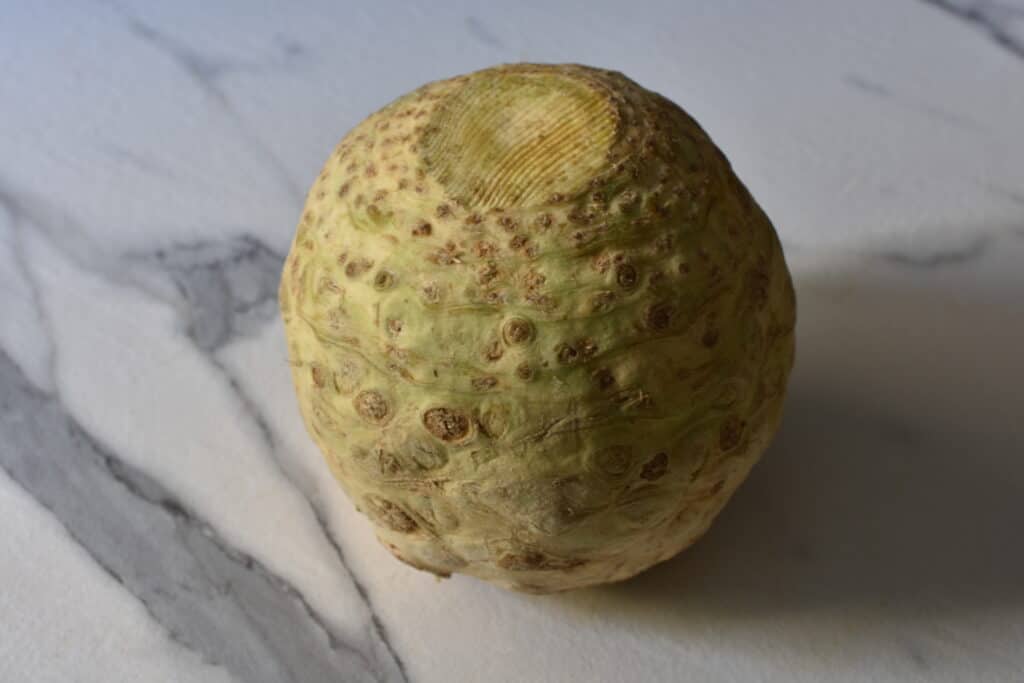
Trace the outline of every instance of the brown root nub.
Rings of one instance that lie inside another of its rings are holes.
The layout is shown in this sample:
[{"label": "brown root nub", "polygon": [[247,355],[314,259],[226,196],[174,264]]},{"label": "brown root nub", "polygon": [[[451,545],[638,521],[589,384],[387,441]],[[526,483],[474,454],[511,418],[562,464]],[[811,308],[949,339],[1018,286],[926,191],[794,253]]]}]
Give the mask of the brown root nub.
[{"label": "brown root nub", "polygon": [[472,379],[472,384],[473,388],[479,391],[483,391],[488,390],[494,387],[498,384],[498,380],[492,376],[486,376]]},{"label": "brown root nub", "polygon": [[497,247],[494,243],[483,240],[478,240],[473,246],[474,253],[480,258],[489,258],[493,256],[497,253]]},{"label": "brown root nub", "polygon": [[545,570],[561,570],[570,569],[584,564],[584,560],[556,558],[534,550],[528,550],[517,553],[506,553],[497,560],[497,564],[504,569],[514,571]]},{"label": "brown root nub", "polygon": [[599,312],[608,310],[615,301],[615,293],[606,290],[595,293],[591,298],[590,307],[592,312]]},{"label": "brown root nub", "polygon": [[374,262],[363,259],[353,259],[345,266],[345,273],[348,278],[355,278],[362,274],[371,268]]},{"label": "brown root nub", "polygon": [[504,352],[501,342],[498,340],[494,340],[485,347],[483,355],[486,360],[492,362],[499,360],[502,356]]},{"label": "brown root nub", "polygon": [[322,388],[326,386],[326,372],[320,365],[313,365],[311,368],[311,377],[315,386]]},{"label": "brown root nub", "polygon": [[600,368],[593,373],[593,378],[599,389],[606,390],[614,386],[616,382],[614,375],[608,368]]},{"label": "brown root nub", "polygon": [[530,321],[524,318],[517,317],[508,319],[503,326],[502,331],[503,338],[506,343],[510,345],[524,344],[532,340],[534,335],[534,326]]},{"label": "brown root nub", "polygon": [[648,328],[657,331],[665,330],[670,326],[675,313],[675,309],[671,304],[663,302],[653,305],[646,311],[645,318],[645,322]]},{"label": "brown root nub", "polygon": [[653,481],[660,478],[666,473],[668,464],[668,455],[664,452],[659,452],[643,466],[640,474],[641,478],[649,481]]},{"label": "brown root nub", "polygon": [[729,415],[723,422],[720,427],[719,434],[719,445],[722,451],[729,451],[739,445],[745,428],[745,422],[735,415]]},{"label": "brown root nub", "polygon": [[441,298],[441,292],[439,286],[435,283],[427,283],[422,288],[421,293],[425,302],[435,304],[439,302]]},{"label": "brown root nub", "polygon": [[637,285],[639,278],[636,268],[629,264],[621,264],[616,267],[616,281],[619,286],[625,289],[632,289]]},{"label": "brown root nub", "polygon": [[758,310],[763,309],[767,303],[769,296],[770,279],[767,273],[760,271],[753,271],[750,275],[750,294],[752,302]]},{"label": "brown root nub", "polygon": [[368,516],[376,522],[394,531],[401,533],[412,533],[418,529],[418,525],[412,517],[396,504],[388,500],[371,495],[364,498]]},{"label": "brown root nub", "polygon": [[526,362],[522,362],[515,369],[516,376],[523,381],[529,381],[534,376],[534,371],[530,364]]},{"label": "brown root nub", "polygon": [[576,341],[574,348],[578,351],[580,359],[587,360],[594,356],[599,351],[597,344],[592,340],[588,338],[583,338]]},{"label": "brown root nub", "polygon": [[630,467],[632,460],[631,449],[625,445],[617,444],[605,448],[598,452],[595,457],[595,462],[599,469],[608,475],[617,476],[624,474]]},{"label": "brown root nub", "polygon": [[388,548],[392,553],[396,559],[415,569],[428,572],[440,578],[446,579],[451,577],[451,571],[431,566],[419,561],[410,559],[401,555],[399,550],[395,546],[388,544]]},{"label": "brown root nub", "polygon": [[493,281],[499,274],[499,270],[496,263],[492,261],[488,261],[479,265],[477,269],[476,278],[481,285],[486,285]]},{"label": "brown root nub", "polygon": [[401,462],[393,453],[380,449],[376,449],[377,461],[378,467],[381,474],[393,476],[401,473],[404,469]]},{"label": "brown root nub", "polygon": [[359,393],[353,400],[354,409],[365,420],[378,424],[384,424],[391,417],[391,410],[389,404],[380,392],[375,390],[367,390]]},{"label": "brown root nub", "polygon": [[432,226],[429,222],[421,221],[412,229],[411,234],[417,237],[423,237],[431,235],[432,231]]},{"label": "brown root nub", "polygon": [[579,358],[580,354],[578,350],[570,344],[562,343],[555,348],[558,361],[562,364],[568,365],[576,362]]},{"label": "brown root nub", "polygon": [[439,439],[446,442],[456,442],[461,440],[469,434],[470,428],[470,420],[466,414],[446,407],[428,409],[423,415],[423,424],[430,433]]},{"label": "brown root nub", "polygon": [[401,332],[403,328],[403,322],[399,319],[391,318],[386,323],[388,332],[393,336],[398,336]]},{"label": "brown root nub", "polygon": [[378,271],[375,276],[373,284],[376,289],[381,290],[389,289],[394,283],[394,276],[391,272],[382,269]]}]

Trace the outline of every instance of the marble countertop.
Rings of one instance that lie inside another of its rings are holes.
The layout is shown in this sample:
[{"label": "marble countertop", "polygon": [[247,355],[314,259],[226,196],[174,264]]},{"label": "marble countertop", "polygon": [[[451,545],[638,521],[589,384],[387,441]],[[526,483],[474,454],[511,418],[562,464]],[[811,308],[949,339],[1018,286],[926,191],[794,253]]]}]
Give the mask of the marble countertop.
[{"label": "marble countertop", "polygon": [[[1019,0],[586,3],[526,2],[488,9],[472,3],[195,2],[11,2],[0,26],[0,681],[1024,681],[1024,2]],[[579,62],[615,68],[682,104],[710,132],[775,223],[793,270],[799,301],[798,354],[782,432],[707,537],[685,554],[623,585],[548,597],[512,594],[461,576],[443,582],[394,562],[331,479],[296,412],[275,298],[278,275],[307,188],[341,134],[377,107],[421,83],[497,63],[518,60]]]}]

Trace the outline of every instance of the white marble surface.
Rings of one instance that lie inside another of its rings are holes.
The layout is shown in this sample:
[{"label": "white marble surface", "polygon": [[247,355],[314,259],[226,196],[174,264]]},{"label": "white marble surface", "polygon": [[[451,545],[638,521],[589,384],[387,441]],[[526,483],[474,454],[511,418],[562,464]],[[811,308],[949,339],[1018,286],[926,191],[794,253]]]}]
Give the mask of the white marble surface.
[{"label": "white marble surface", "polygon": [[[1011,681],[1024,676],[1024,2],[876,0],[869,2],[528,2],[490,8],[474,3],[10,2],[0,11],[0,681]],[[686,107],[716,139],[779,228],[796,278],[799,306],[798,360],[781,435],[715,527],[693,550],[627,584],[561,596],[517,596],[460,576],[442,583],[393,561],[331,481],[295,410],[274,298],[278,274],[306,189],[337,139],[367,113],[424,81],[515,60],[584,62],[621,70]]]}]

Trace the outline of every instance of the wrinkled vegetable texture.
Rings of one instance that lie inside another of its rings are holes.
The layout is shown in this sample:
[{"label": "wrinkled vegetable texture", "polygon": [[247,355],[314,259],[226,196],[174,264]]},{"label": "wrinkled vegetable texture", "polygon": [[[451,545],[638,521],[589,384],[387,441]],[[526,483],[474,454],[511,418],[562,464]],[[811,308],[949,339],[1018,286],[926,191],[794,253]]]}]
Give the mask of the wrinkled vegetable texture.
[{"label": "wrinkled vegetable texture", "polygon": [[678,553],[702,535],[768,444],[780,420],[785,386],[793,360],[794,292],[774,228],[707,135],[681,108],[618,73],[574,65],[511,64],[428,84],[364,119],[335,149],[312,187],[284,269],[279,296],[302,417],[336,478],[394,556],[415,567],[441,575],[462,572],[517,590],[544,593],[621,580]]}]

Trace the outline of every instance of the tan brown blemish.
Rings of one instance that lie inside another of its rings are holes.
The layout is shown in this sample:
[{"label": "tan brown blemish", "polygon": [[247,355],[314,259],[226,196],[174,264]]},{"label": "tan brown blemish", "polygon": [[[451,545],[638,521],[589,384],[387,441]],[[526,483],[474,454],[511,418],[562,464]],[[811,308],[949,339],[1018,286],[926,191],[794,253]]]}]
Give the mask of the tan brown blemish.
[{"label": "tan brown blemish", "polygon": [[568,365],[573,364],[579,360],[580,354],[578,350],[573,346],[567,343],[561,343],[555,349],[557,361],[564,365]]},{"label": "tan brown blemish", "polygon": [[506,321],[502,328],[502,336],[507,345],[518,345],[527,343],[533,339],[535,332],[534,326],[529,320],[519,317],[515,317]]},{"label": "tan brown blemish", "polygon": [[373,263],[372,261],[365,259],[354,259],[345,266],[345,275],[350,278],[355,278],[361,275],[367,271],[372,267]]},{"label": "tan brown blemish", "polygon": [[614,292],[608,291],[601,291],[596,293],[591,297],[590,304],[590,308],[591,312],[601,312],[610,309],[615,300],[616,296]]},{"label": "tan brown blemish", "polygon": [[497,563],[499,567],[511,571],[556,570],[563,571],[583,565],[586,561],[579,559],[566,559],[553,557],[538,551],[527,550],[519,553],[507,553],[498,558]]},{"label": "tan brown blemish", "polygon": [[454,242],[449,241],[444,247],[433,252],[427,255],[427,260],[437,265],[452,265],[462,263],[462,257],[464,253]]},{"label": "tan brown blemish", "polygon": [[635,267],[629,264],[624,263],[616,266],[616,281],[618,285],[624,289],[629,290],[635,288],[638,282],[639,277]]},{"label": "tan brown blemish", "polygon": [[491,362],[499,360],[502,356],[504,352],[504,348],[499,340],[494,340],[485,347],[483,355],[485,359]]},{"label": "tan brown blemish", "polygon": [[707,348],[713,348],[717,343],[719,338],[719,334],[717,330],[713,328],[708,328],[702,336],[701,341],[702,345]]},{"label": "tan brown blemish", "polygon": [[374,278],[374,287],[378,290],[385,290],[389,289],[394,285],[395,279],[394,274],[387,270],[382,269],[377,272]]},{"label": "tan brown blemish", "polygon": [[367,508],[367,513],[373,520],[394,531],[401,533],[411,533],[417,531],[418,525],[416,521],[398,505],[388,500],[371,495],[364,498],[364,503]]},{"label": "tan brown blemish", "polygon": [[531,380],[534,375],[534,371],[532,367],[529,363],[524,361],[517,366],[515,370],[516,375],[520,380],[527,381]]},{"label": "tan brown blemish", "polygon": [[594,356],[599,351],[597,344],[592,339],[586,338],[582,338],[577,340],[574,345],[578,352],[581,360],[588,360]]},{"label": "tan brown blemish", "polygon": [[719,446],[723,452],[729,451],[738,446],[742,438],[746,423],[736,415],[729,415],[722,423],[719,430]]},{"label": "tan brown blemish", "polygon": [[465,438],[470,432],[470,421],[467,415],[457,410],[446,407],[438,407],[427,410],[423,415],[422,419],[425,429],[437,438],[445,442],[457,442]]},{"label": "tan brown blemish", "polygon": [[624,474],[629,470],[632,463],[632,456],[631,449],[628,445],[618,444],[606,447],[596,452],[594,456],[594,462],[598,468],[604,473],[613,476],[620,476]]},{"label": "tan brown blemish", "polygon": [[666,473],[668,465],[668,457],[666,452],[659,452],[646,463],[641,470],[640,477],[646,480],[651,481],[659,479]]},{"label": "tan brown blemish", "polygon": [[477,268],[476,275],[477,282],[482,285],[487,285],[497,277],[499,273],[499,270],[496,263],[492,261],[488,261],[479,265]]},{"label": "tan brown blemish", "polygon": [[498,383],[497,377],[489,376],[474,378],[471,383],[473,388],[478,391],[485,391],[494,388]]},{"label": "tan brown blemish", "polygon": [[476,242],[473,246],[473,250],[476,256],[483,258],[489,258],[495,255],[498,249],[494,243],[482,240]]},{"label": "tan brown blemish", "polygon": [[391,415],[391,409],[388,403],[382,394],[376,390],[365,390],[356,395],[352,402],[355,410],[364,420],[380,425],[386,423],[389,419]]},{"label": "tan brown blemish", "polygon": [[599,389],[603,391],[615,386],[616,382],[614,375],[608,368],[600,368],[593,372],[593,378]]},{"label": "tan brown blemish", "polygon": [[670,327],[675,314],[675,310],[674,306],[666,302],[660,302],[648,308],[645,313],[644,320],[646,327],[651,330],[658,331],[662,331]]}]

